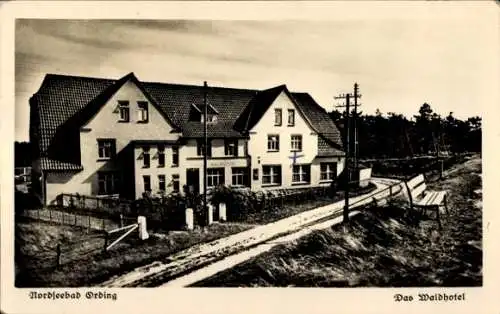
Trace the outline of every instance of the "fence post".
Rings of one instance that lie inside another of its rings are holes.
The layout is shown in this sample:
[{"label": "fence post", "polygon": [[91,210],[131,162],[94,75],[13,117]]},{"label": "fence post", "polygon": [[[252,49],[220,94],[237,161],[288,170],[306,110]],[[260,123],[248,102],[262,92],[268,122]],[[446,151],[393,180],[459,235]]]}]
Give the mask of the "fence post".
[{"label": "fence post", "polygon": [[90,231],[91,225],[91,220],[90,216],[86,216],[88,217],[88,231]]},{"label": "fence post", "polygon": [[185,211],[185,220],[186,228],[189,230],[193,230],[194,228],[193,210],[192,208],[186,208]]},{"label": "fence post", "polygon": [[219,220],[224,221],[228,220],[227,219],[226,210],[226,203],[222,202],[220,203],[219,204]]},{"label": "fence post", "polygon": [[105,220],[103,217],[102,222],[102,230],[106,231],[105,230]]},{"label": "fence post", "polygon": [[57,246],[57,258],[56,263],[57,267],[61,266],[62,262],[61,253],[61,245],[60,242]]},{"label": "fence post", "polygon": [[213,222],[213,206],[212,204],[208,204],[206,208],[207,208],[208,222],[207,226],[212,224]]},{"label": "fence post", "polygon": [[138,219],[138,228],[139,238],[142,240],[147,240],[149,237],[149,235],[147,231],[146,218],[145,216],[139,216]]},{"label": "fence post", "polygon": [[123,215],[124,214],[120,213],[120,228],[124,227],[123,226]]}]

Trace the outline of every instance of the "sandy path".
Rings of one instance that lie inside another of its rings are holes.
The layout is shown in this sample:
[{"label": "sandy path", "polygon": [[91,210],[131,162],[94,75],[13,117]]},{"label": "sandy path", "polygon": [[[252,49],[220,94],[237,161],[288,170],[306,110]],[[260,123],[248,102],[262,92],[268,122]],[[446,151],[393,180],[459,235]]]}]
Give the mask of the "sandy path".
[{"label": "sandy path", "polygon": [[[210,274],[215,270],[218,272],[231,267],[237,261],[245,261],[265,248],[263,247],[246,254],[236,254],[256,246],[279,236],[295,232],[305,228],[317,221],[342,212],[344,201],[334,203],[320,207],[264,225],[204,244],[197,245],[172,255],[162,262],[159,261],[136,269],[126,274],[114,277],[99,286],[118,287],[135,286],[156,285],[182,275],[199,268],[213,269],[203,271],[199,274],[205,272],[203,276],[185,277],[194,279],[179,279],[175,282],[183,284]],[[373,200],[367,196],[377,195],[377,199],[389,196],[389,191],[376,194],[388,186],[386,185],[396,180],[374,179],[377,189],[371,193],[351,198],[351,209],[371,203]],[[234,254],[240,257],[232,257],[231,263],[226,260],[227,266],[223,267],[224,263],[218,263],[211,268],[207,268],[208,264],[217,262]]]}]

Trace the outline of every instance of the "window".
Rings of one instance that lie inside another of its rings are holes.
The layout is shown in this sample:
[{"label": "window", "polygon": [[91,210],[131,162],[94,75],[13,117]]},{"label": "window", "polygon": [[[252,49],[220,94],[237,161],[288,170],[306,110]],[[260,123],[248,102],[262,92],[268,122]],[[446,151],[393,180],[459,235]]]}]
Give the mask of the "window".
[{"label": "window", "polygon": [[238,140],[225,140],[225,155],[228,156],[238,156]]},{"label": "window", "polygon": [[144,175],[143,178],[144,191],[148,192],[151,191],[151,180],[149,175]]},{"label": "window", "polygon": [[320,163],[320,180],[323,181],[331,180],[335,179],[336,175],[337,165],[336,163]]},{"label": "window", "polygon": [[166,189],[165,175],[158,175],[159,185],[159,190],[161,191],[165,191]]},{"label": "window", "polygon": [[281,126],[282,124],[282,109],[275,109],[275,126]]},{"label": "window", "polygon": [[294,165],[293,168],[292,182],[295,183],[309,183],[310,181],[310,165]]},{"label": "window", "polygon": [[281,166],[263,166],[262,184],[266,184],[281,185]]},{"label": "window", "polygon": [[244,186],[248,185],[248,170],[247,168],[239,167],[232,168],[232,185],[235,186]]},{"label": "window", "polygon": [[268,151],[279,151],[279,135],[268,135]]},{"label": "window", "polygon": [[159,145],[158,148],[158,167],[164,167],[165,165],[165,147],[163,145]]},{"label": "window", "polygon": [[178,166],[179,164],[179,148],[175,146],[173,147],[172,148],[172,166]]},{"label": "window", "polygon": [[[217,115],[213,114],[209,114],[211,113],[207,114],[207,123],[213,123],[217,122]],[[201,122],[204,122],[204,114],[201,114]]]},{"label": "window", "polygon": [[254,168],[253,171],[253,180],[259,180],[259,170],[258,168]]},{"label": "window", "polygon": [[293,109],[289,109],[288,112],[288,126],[294,126],[295,122],[295,110]]},{"label": "window", "polygon": [[172,174],[172,179],[173,191],[175,192],[179,192],[180,190],[180,183],[179,176],[178,174],[174,174],[173,176]]},{"label": "window", "polygon": [[148,120],[148,103],[145,101],[137,101],[139,109],[138,112],[138,121],[141,122],[147,122]]},{"label": "window", "polygon": [[150,148],[148,147],[143,147],[143,154],[142,152],[143,160],[143,168],[149,168],[150,166],[150,151],[149,153]]},{"label": "window", "polygon": [[224,179],[224,168],[210,168],[208,169],[207,170],[207,187],[214,187],[218,185],[224,184],[225,180]]},{"label": "window", "polygon": [[116,150],[116,141],[113,139],[98,139],[98,154],[100,159],[109,159],[115,156]]},{"label": "window", "polygon": [[130,118],[130,114],[129,101],[118,101],[119,105],[120,122],[129,122]]},{"label": "window", "polygon": [[[204,154],[204,140],[198,140],[197,143],[197,155],[199,156],[203,156]],[[211,142],[212,141],[208,140],[207,144],[207,157],[211,157],[212,155],[212,149]]]},{"label": "window", "polygon": [[116,193],[118,189],[118,177],[116,173],[110,172],[98,172],[98,194],[101,195],[107,195]]},{"label": "window", "polygon": [[302,135],[291,135],[291,151],[302,151]]}]

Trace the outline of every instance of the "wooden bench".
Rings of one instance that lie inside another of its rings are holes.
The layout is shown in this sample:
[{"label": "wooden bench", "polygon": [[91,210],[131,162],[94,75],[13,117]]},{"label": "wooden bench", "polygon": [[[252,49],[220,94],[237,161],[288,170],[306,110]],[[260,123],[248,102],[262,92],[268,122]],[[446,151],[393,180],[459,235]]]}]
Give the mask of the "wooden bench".
[{"label": "wooden bench", "polygon": [[435,212],[439,227],[441,229],[440,213],[440,209],[444,207],[446,214],[448,214],[447,201],[447,191],[426,191],[427,185],[426,187],[425,178],[423,174],[421,174],[405,182],[407,190],[411,209],[415,209],[420,210],[423,215],[428,210]]}]

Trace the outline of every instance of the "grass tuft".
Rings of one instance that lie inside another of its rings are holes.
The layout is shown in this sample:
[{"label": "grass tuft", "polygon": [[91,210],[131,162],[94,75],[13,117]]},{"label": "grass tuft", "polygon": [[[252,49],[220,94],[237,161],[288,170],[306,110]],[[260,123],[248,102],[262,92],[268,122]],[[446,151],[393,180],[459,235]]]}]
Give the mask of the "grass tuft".
[{"label": "grass tuft", "polygon": [[400,202],[394,202],[386,206],[377,208],[355,217],[350,221],[347,234],[339,224],[330,229],[318,230],[294,243],[284,244],[247,262],[198,283],[193,286],[249,286],[350,287],[369,286],[373,287],[482,286],[482,251],[481,247],[482,235],[482,211],[475,207],[475,200],[471,198],[474,191],[481,187],[481,180],[478,175],[481,171],[481,161],[476,158],[455,166],[444,180],[430,183],[430,189],[448,189],[450,197],[449,201],[450,215],[444,219],[442,232],[438,230],[437,223],[425,215],[413,213],[409,214],[407,205]]}]

